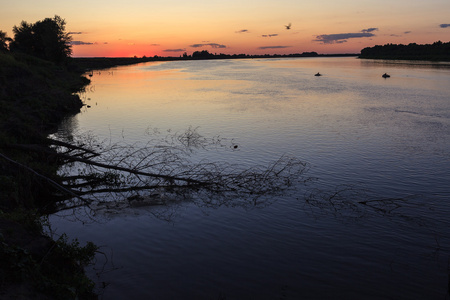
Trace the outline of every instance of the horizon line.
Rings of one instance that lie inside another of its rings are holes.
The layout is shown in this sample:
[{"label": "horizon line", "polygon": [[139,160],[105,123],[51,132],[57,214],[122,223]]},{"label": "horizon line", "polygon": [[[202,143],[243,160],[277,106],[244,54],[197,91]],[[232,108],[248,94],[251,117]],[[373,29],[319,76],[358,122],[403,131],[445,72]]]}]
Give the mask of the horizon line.
[{"label": "horizon line", "polygon": [[[269,57],[309,57],[332,56],[357,56],[361,55],[361,52],[357,53],[339,53],[321,54],[317,53],[313,55],[311,55],[314,51],[309,52],[298,53],[284,54],[246,54],[242,53],[238,54],[226,54],[222,53],[218,54],[209,53],[211,56],[219,58],[222,57],[233,57],[240,56],[240,58],[249,57],[262,57],[260,58]],[[193,59],[192,54],[184,58],[182,54],[178,56],[158,56],[160,55],[148,56],[145,55],[141,56],[71,56],[71,58],[130,58],[139,59],[172,58],[176,58]]]}]

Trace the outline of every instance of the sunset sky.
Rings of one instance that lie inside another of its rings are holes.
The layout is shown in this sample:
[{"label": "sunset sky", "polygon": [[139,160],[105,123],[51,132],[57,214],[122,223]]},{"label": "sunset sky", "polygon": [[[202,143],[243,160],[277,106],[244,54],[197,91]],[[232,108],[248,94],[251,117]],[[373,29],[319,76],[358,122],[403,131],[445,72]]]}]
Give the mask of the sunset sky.
[{"label": "sunset sky", "polygon": [[[386,43],[407,44],[414,42],[419,44],[430,43],[440,40],[444,42],[450,41],[450,0],[357,0],[280,0],[274,1],[262,0],[242,1],[192,0],[188,1],[172,0],[157,1],[145,0],[109,1],[103,0],[80,0],[76,1],[58,0],[1,0],[0,29],[13,38],[12,28],[23,20],[32,23],[57,14],[67,21],[67,32],[73,35],[73,56],[82,57],[174,56],[206,50],[212,53],[241,54],[284,54],[314,51],[322,54],[341,53],[359,53],[362,48]],[[292,24],[291,29],[285,29],[287,24]]]}]

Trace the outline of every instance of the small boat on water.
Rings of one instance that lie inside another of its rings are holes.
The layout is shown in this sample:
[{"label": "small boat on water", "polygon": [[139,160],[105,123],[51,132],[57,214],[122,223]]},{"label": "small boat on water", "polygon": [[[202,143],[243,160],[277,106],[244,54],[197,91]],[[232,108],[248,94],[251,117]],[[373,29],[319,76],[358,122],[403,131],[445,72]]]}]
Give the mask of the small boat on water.
[{"label": "small boat on water", "polygon": [[389,75],[386,73],[385,73],[381,76],[384,78],[388,78],[391,76]]},{"label": "small boat on water", "polygon": [[319,72],[314,75],[315,76],[322,76],[322,74],[320,74]]}]

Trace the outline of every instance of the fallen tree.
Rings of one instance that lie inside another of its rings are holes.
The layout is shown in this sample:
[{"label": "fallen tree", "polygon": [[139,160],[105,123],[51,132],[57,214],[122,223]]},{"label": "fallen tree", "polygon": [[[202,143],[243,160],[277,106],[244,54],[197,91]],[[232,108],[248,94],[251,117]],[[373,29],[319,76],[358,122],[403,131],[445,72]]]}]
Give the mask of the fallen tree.
[{"label": "fallen tree", "polygon": [[[70,142],[51,138],[47,138],[47,145],[29,144],[11,144],[7,147],[15,151],[33,152],[39,155],[47,156],[49,160],[56,161],[60,167],[58,175],[53,178],[48,177],[3,155],[5,159],[38,177],[53,191],[54,201],[46,206],[52,212],[69,207],[87,206],[104,201],[122,201],[152,205],[156,203],[162,204],[163,195],[174,194],[181,198],[196,194],[196,200],[201,199],[201,205],[215,206],[226,205],[260,205],[259,198],[281,192],[300,182],[304,182],[310,179],[304,176],[308,165],[292,157],[283,156],[268,165],[243,168],[227,162],[190,161],[190,154],[197,148],[207,148],[212,145],[223,147],[222,140],[217,138],[209,139],[202,136],[194,129],[190,128],[181,134],[177,133],[156,139],[152,139],[144,144],[111,144],[101,143],[90,136],[83,136]],[[237,145],[228,147],[233,151]]]}]

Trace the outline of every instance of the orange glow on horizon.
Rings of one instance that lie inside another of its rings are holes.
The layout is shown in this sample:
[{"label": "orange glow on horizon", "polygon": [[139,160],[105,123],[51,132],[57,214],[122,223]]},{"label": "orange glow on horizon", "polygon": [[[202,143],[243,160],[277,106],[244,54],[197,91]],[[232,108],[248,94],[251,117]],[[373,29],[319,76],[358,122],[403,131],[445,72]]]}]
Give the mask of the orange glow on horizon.
[{"label": "orange glow on horizon", "polygon": [[[450,10],[450,1],[434,0],[420,2],[380,0],[373,4],[366,1],[343,1],[325,0],[319,3],[314,0],[306,0],[299,2],[288,0],[271,1],[261,0],[257,4],[233,0],[222,2],[199,0],[188,1],[172,0],[156,3],[139,0],[130,0],[125,3],[102,0],[95,1],[81,0],[75,2],[44,0],[38,4],[30,0],[12,2],[0,10],[0,29],[13,38],[12,28],[23,20],[33,22],[58,15],[67,21],[66,29],[72,36],[74,43],[72,48],[74,57],[81,57],[180,56],[185,52],[190,55],[196,51],[207,50],[211,53],[262,55],[263,54],[289,54],[315,51],[320,54],[359,53],[363,48],[390,43],[399,44],[419,43],[426,44],[440,40],[444,42],[450,41],[450,20],[447,15]],[[289,23],[293,24],[288,30],[285,26]]]}]

